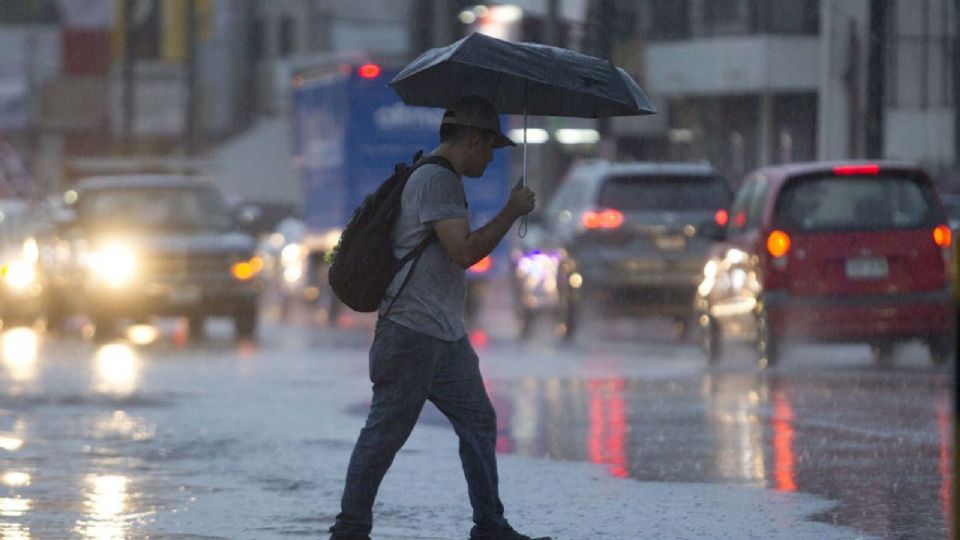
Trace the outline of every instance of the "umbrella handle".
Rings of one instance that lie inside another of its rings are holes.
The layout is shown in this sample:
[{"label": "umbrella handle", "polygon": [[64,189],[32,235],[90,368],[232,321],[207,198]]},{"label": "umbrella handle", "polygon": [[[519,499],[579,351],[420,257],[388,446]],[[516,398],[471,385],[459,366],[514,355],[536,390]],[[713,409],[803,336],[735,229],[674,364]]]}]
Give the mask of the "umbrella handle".
[{"label": "umbrella handle", "polygon": [[[523,142],[523,160],[521,181],[523,187],[526,187],[527,150],[527,125],[528,121],[527,104],[527,81],[524,79],[524,105],[523,109],[524,113]],[[526,214],[521,217],[521,221],[518,230],[518,236],[521,238],[525,238],[528,229],[527,216]]]}]

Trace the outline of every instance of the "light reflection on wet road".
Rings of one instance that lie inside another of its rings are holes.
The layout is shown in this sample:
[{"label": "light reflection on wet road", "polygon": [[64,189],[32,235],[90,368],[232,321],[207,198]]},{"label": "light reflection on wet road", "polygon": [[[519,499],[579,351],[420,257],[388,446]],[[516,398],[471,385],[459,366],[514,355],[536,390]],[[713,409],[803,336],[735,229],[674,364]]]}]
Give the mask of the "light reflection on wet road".
[{"label": "light reflection on wet road", "polygon": [[[587,379],[525,379],[517,381],[489,381],[488,388],[500,417],[498,450],[530,456],[589,461],[604,465],[610,475],[647,481],[740,483],[781,490],[812,493],[844,503],[816,519],[892,538],[945,538],[950,509],[950,388],[947,374],[930,368],[899,372],[875,372],[871,368],[809,372],[800,366],[771,372],[705,371],[698,376],[656,381],[619,378]],[[437,412],[430,410],[430,421],[444,422]]]},{"label": "light reflection on wet road", "polygon": [[[910,361],[897,368],[879,370],[868,364],[865,350],[812,349],[818,359],[808,364],[801,353],[779,368],[764,372],[736,360],[708,370],[691,347],[674,347],[673,342],[641,346],[627,342],[613,348],[588,343],[571,352],[553,344],[526,346],[494,339],[480,354],[493,365],[556,362],[557,370],[534,370],[529,376],[489,377],[487,386],[498,412],[499,452],[600,464],[611,476],[657,482],[698,482],[748,485],[788,492],[807,492],[841,502],[815,518],[886,538],[945,538],[950,505],[951,380],[949,371]],[[249,385],[244,395],[275,392],[260,379],[266,369],[298,383],[314,364],[267,365],[280,349],[308,351],[316,342],[362,352],[369,336],[361,327],[355,334],[304,329],[263,345],[220,338],[199,346],[185,339],[177,326],[165,334],[140,328],[126,340],[97,344],[75,337],[50,341],[25,328],[0,333],[3,394],[0,403],[0,540],[70,537],[96,539],[136,537],[159,526],[157,521],[190,507],[209,486],[190,479],[199,474],[244,475],[245,480],[304,499],[306,494],[340,489],[258,457],[278,449],[274,439],[292,428],[269,425],[271,413],[250,407],[234,412],[206,411],[205,395],[225,374],[234,384]],[[439,412],[428,406],[421,421],[447,425]],[[317,445],[297,434],[298,451],[314,453]],[[249,439],[211,424],[234,422]],[[318,533],[330,516],[309,522],[307,530]],[[350,408],[363,415],[365,403]]]}]

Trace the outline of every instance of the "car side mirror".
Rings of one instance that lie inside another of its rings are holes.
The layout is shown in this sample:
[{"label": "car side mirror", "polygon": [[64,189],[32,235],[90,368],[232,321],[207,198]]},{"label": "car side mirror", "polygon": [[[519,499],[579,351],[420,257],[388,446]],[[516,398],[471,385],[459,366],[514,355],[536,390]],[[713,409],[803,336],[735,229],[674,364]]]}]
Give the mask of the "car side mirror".
[{"label": "car side mirror", "polygon": [[246,229],[252,227],[263,214],[262,209],[254,205],[244,205],[234,210],[233,215],[233,220],[234,228]]},{"label": "car side mirror", "polygon": [[726,229],[714,220],[710,219],[703,222],[697,227],[697,234],[702,237],[718,242],[726,239]]}]

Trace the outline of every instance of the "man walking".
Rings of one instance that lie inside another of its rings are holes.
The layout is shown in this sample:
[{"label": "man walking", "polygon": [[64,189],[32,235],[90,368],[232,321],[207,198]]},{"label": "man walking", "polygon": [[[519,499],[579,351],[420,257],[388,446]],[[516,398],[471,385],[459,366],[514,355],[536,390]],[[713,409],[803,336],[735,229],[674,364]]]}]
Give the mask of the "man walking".
[{"label": "man walking", "polygon": [[532,539],[513,530],[505,518],[499,495],[495,449],[497,420],[479,372],[479,360],[466,335],[464,312],[466,293],[465,270],[491,252],[519,217],[534,209],[535,193],[519,184],[514,187],[504,208],[483,227],[471,232],[462,177],[480,178],[493,157],[493,149],[515,144],[501,133],[498,116],[490,102],[474,97],[461,100],[444,113],[440,128],[440,146],[431,154],[447,161],[422,165],[412,173],[405,188],[394,237],[394,253],[401,258],[432,234],[438,238],[425,249],[401,294],[397,293],[413,265],[409,263],[396,275],[383,301],[368,361],[373,390],[371,409],[351,455],[339,514],[331,530],[331,540],[367,540],[372,528],[372,508],[381,480],[413,428],[427,399],[447,416],[459,438],[459,452],[475,523],[469,535],[472,540],[551,540],[547,537]]}]

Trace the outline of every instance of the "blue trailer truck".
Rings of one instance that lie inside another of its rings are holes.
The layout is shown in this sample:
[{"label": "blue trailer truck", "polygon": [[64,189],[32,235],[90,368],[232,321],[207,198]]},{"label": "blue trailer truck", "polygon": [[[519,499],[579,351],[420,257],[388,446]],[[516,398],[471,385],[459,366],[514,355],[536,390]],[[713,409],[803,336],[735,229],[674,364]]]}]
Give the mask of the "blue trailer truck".
[{"label": "blue trailer truck", "polygon": [[[327,312],[326,321],[336,324],[340,306],[327,285],[327,267],[323,257],[333,249],[343,228],[365,196],[373,191],[391,174],[396,163],[409,162],[418,150],[429,152],[439,144],[439,127],[442,109],[405,106],[388,84],[402,66],[367,62],[338,62],[297,72],[292,79],[292,139],[293,159],[299,171],[302,185],[305,232],[296,247],[285,247],[281,260],[283,281],[286,288],[285,301],[306,301]],[[491,219],[505,203],[510,187],[508,153],[498,152],[482,179],[465,179],[471,223],[476,228]],[[508,271],[508,255],[505,247],[499,248],[468,271],[468,320],[475,316],[487,281]]]}]

